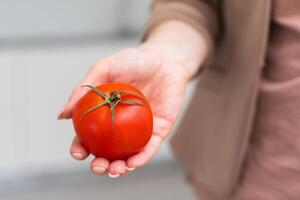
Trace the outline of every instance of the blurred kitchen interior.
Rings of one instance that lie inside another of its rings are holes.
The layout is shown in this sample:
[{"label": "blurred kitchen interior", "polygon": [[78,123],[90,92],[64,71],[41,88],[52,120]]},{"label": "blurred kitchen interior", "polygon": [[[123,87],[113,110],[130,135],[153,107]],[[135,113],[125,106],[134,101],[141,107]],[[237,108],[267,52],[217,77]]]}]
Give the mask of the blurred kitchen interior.
[{"label": "blurred kitchen interior", "polygon": [[[150,0],[91,0],[87,1],[73,0],[30,0],[24,1],[10,0],[1,0],[0,5],[0,85],[2,86],[0,104],[0,132],[1,136],[0,149],[2,156],[0,164],[0,200],[21,200],[56,199],[60,200],[99,199],[111,200],[124,199],[160,199],[185,200],[192,199],[192,194],[184,180],[182,169],[173,157],[167,144],[163,145],[149,165],[117,180],[113,180],[107,177],[96,177],[89,172],[89,161],[78,162],[69,157],[69,146],[74,134],[70,121],[60,122],[56,120],[56,113],[66,100],[72,89],[83,76],[90,66],[98,60],[123,48],[136,46],[140,38],[150,5]],[[186,104],[192,94],[194,83],[192,82],[189,87],[186,97]]]}]

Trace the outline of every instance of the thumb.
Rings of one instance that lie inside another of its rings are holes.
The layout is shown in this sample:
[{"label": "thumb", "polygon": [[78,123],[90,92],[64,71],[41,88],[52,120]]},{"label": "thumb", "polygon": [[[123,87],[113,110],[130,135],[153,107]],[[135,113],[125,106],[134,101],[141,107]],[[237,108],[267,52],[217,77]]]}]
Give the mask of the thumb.
[{"label": "thumb", "polygon": [[57,116],[57,119],[61,120],[62,119],[68,119],[72,117],[72,111],[75,106],[77,103],[90,89],[85,87],[80,87],[83,85],[90,85],[97,86],[103,84],[107,82],[107,76],[108,66],[104,63],[107,63],[104,61],[100,61],[92,67],[86,75],[84,79],[78,84],[72,92],[72,93],[67,102],[59,112]]}]

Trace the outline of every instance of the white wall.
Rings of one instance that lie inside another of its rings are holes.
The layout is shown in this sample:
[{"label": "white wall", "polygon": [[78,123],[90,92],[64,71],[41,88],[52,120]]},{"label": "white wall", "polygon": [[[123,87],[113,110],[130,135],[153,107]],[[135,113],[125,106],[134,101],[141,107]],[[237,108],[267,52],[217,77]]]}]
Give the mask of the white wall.
[{"label": "white wall", "polygon": [[0,40],[19,40],[35,38],[56,37],[66,37],[93,36],[109,34],[122,31],[121,29],[129,29],[135,31],[140,31],[142,28],[148,12],[150,0],[90,0],[86,1],[80,0],[28,0],[24,1],[14,0],[4,0],[0,2]]}]

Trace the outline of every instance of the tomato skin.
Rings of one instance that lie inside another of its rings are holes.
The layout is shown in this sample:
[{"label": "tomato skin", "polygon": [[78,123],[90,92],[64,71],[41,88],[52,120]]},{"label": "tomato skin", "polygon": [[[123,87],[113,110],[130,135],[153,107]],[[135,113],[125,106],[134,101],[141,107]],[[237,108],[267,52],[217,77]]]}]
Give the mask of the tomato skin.
[{"label": "tomato skin", "polygon": [[[126,93],[122,95],[121,100],[132,100],[144,104],[143,106],[118,103],[115,109],[115,115],[114,124],[112,124],[112,115],[110,106],[107,104],[87,114],[82,117],[83,113],[95,105],[101,103],[105,99],[90,90],[77,104],[73,110],[72,115],[74,128],[81,144],[92,154],[96,157],[100,157],[105,158],[111,161],[116,160],[123,160],[141,151],[151,138],[153,127],[153,117],[150,105],[147,100],[132,94]],[[126,83],[109,83],[107,84],[96,87],[107,95],[114,91],[130,90],[144,96],[138,88]]]}]

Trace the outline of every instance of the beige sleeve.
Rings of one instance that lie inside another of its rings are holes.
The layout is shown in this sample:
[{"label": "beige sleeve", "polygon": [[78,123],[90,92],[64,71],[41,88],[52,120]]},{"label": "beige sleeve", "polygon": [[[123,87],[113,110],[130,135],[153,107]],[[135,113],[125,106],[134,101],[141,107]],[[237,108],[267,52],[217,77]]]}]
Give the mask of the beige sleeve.
[{"label": "beige sleeve", "polygon": [[145,40],[151,32],[158,24],[167,20],[180,20],[190,25],[198,31],[205,39],[208,44],[209,48],[211,48],[217,35],[219,27],[218,12],[218,4],[217,0],[154,0],[152,4],[151,9],[150,16],[146,26],[145,32],[143,36],[143,40]]}]

